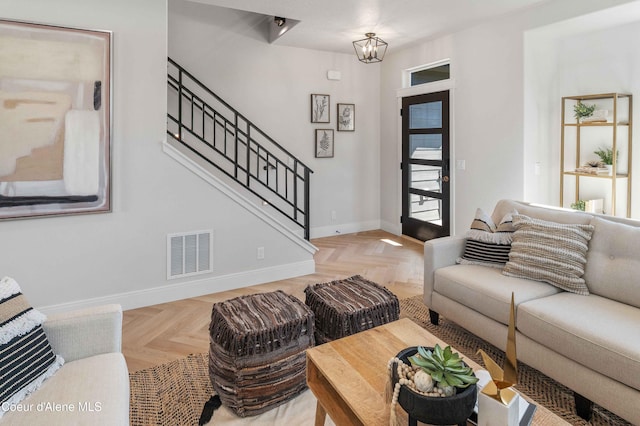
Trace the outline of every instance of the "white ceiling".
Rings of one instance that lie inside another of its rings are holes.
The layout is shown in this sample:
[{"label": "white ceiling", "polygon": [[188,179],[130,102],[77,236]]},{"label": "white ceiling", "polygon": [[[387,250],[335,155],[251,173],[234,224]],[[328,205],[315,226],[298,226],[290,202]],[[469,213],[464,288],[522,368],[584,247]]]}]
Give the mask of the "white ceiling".
[{"label": "white ceiling", "polygon": [[374,32],[389,44],[389,53],[394,49],[421,39],[433,37],[453,32],[494,16],[511,13],[548,0],[190,0],[194,2],[239,10],[263,15],[284,17],[302,21],[276,41],[277,44],[346,53],[353,51],[352,41],[364,38],[364,32]]}]

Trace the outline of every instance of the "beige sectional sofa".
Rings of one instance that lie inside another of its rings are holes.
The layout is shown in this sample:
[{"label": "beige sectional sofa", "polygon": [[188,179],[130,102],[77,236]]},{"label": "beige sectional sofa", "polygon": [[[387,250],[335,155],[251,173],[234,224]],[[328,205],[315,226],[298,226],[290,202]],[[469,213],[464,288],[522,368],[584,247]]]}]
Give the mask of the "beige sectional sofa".
[{"label": "beige sectional sofa", "polygon": [[54,352],[65,359],[64,365],[51,377],[44,381],[41,387],[19,403],[11,407],[5,407],[7,412],[0,419],[0,425],[24,426],[47,425],[101,425],[108,426],[129,424],[129,375],[124,357],[121,352],[122,310],[119,305],[106,305],[104,306],[49,316],[42,326]]},{"label": "beige sectional sofa", "polygon": [[626,219],[544,207],[504,199],[496,205],[491,217],[496,224],[515,209],[519,214],[552,222],[568,224],[590,224],[594,226],[586,257],[584,277],[590,295],[578,295],[543,282],[503,275],[502,269],[475,264],[457,264],[465,249],[465,236],[448,237],[427,241],[424,247],[424,302],[432,313],[431,321],[437,323],[439,313],[501,349],[505,350],[511,293],[515,294],[518,359],[574,390],[579,415],[589,417],[591,400],[634,424],[640,424],[640,271],[640,222]]}]

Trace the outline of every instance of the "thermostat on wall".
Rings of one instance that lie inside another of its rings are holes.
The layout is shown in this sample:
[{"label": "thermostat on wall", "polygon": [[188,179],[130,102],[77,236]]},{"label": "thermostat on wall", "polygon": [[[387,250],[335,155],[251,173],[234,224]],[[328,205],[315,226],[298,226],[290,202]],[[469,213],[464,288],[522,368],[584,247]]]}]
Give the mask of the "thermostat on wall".
[{"label": "thermostat on wall", "polygon": [[327,76],[328,80],[334,80],[338,81],[341,80],[341,72],[336,70],[330,70],[327,72]]}]

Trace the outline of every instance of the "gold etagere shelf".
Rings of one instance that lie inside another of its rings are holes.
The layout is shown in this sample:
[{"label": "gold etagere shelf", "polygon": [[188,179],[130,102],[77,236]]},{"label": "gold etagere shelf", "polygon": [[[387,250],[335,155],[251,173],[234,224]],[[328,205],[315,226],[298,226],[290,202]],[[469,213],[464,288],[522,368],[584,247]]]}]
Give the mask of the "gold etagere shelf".
[{"label": "gold etagere shelf", "polygon": [[[564,201],[565,177],[575,177],[575,192],[574,203],[580,199],[580,182],[582,178],[591,179],[605,179],[611,181],[610,203],[607,207],[606,214],[616,215],[617,182],[622,179],[626,180],[626,217],[631,217],[631,182],[632,160],[632,95],[621,93],[608,93],[603,94],[562,97],[562,118],[560,172],[560,206],[565,208]],[[584,128],[608,127],[612,129],[610,141],[613,153],[617,153],[622,143],[626,151],[626,174],[618,171],[619,167],[617,155],[613,155],[611,175],[584,173],[575,171],[583,165],[581,161],[581,133]],[[604,103],[612,108],[612,120],[605,122],[593,122],[581,123],[576,118],[576,122],[566,122],[567,103],[571,102],[569,108],[573,105],[586,101],[594,101]],[[567,170],[565,166],[565,139],[566,128],[575,127],[575,168]],[[619,140],[619,131],[621,127],[628,128],[624,140]],[[620,112],[620,103],[621,99],[627,99],[626,108]],[[619,120],[620,115],[626,116],[626,120]]]}]

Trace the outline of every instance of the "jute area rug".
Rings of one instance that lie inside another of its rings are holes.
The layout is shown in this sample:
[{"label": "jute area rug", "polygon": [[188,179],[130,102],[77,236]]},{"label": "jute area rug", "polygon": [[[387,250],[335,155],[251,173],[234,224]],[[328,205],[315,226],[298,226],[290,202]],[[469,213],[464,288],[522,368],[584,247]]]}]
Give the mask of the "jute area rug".
[{"label": "jute area rug", "polygon": [[[186,425],[197,425],[204,404],[213,393],[208,373],[208,353],[192,355],[169,363],[132,373],[130,377],[131,397],[130,420],[132,426],[147,425],[179,426]],[[517,388],[535,401],[570,423],[576,425],[629,425],[625,421],[596,405],[592,420],[588,423],[574,415],[573,395],[570,390],[532,368],[521,363],[519,367],[519,383]],[[439,326],[431,326],[427,309],[422,302],[421,296],[400,300],[401,316],[409,318],[480,364],[482,360],[476,355],[477,349],[483,349],[501,364],[504,356],[501,351],[442,317]],[[223,406],[215,412],[210,424],[223,426],[240,425],[278,425],[285,419],[287,424],[304,424],[292,419],[304,415],[313,424],[316,403],[311,392],[307,391],[292,404],[275,409],[256,417],[238,418]]]}]

